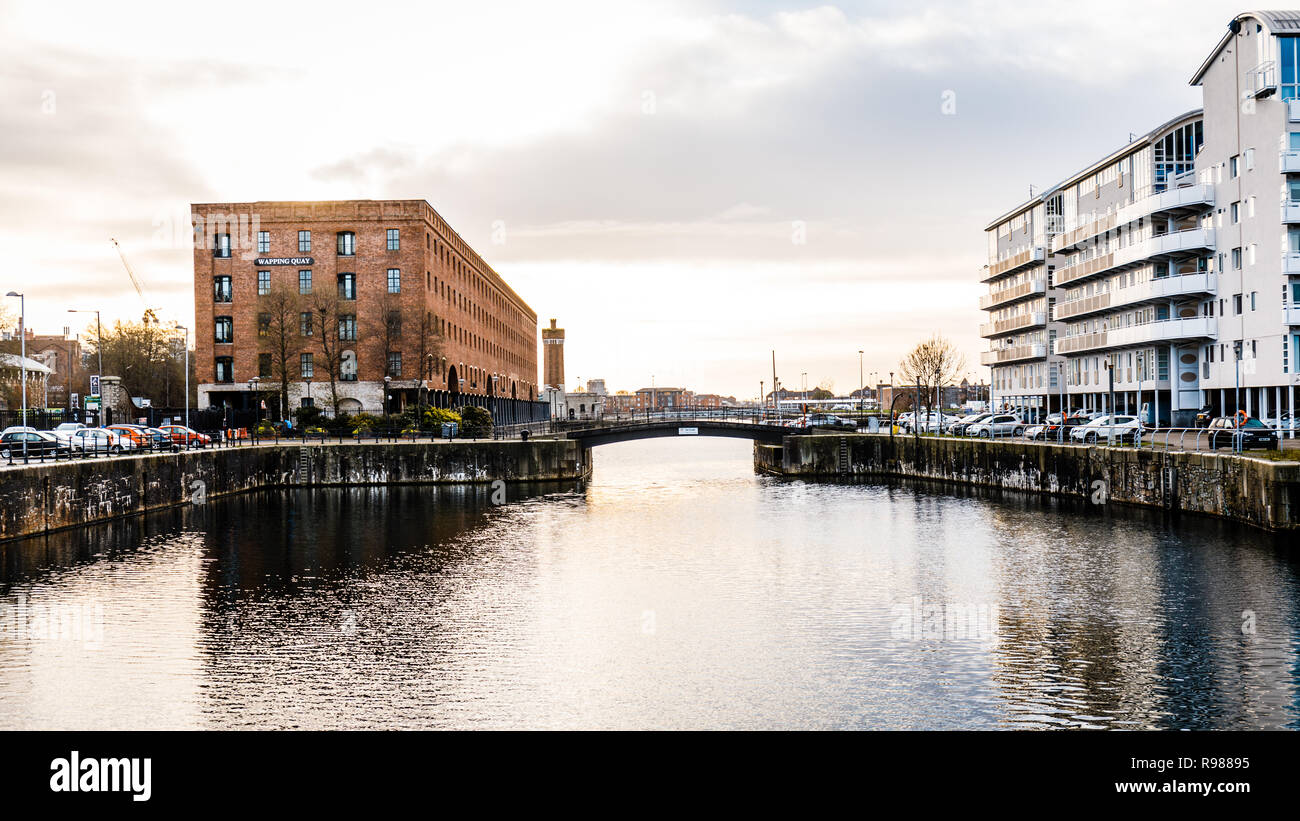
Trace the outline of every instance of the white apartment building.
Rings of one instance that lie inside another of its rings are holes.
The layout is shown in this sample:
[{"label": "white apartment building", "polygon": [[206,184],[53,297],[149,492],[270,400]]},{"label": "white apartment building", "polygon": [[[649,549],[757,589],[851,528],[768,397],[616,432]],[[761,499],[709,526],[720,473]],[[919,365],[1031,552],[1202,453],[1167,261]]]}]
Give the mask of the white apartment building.
[{"label": "white apartment building", "polygon": [[1032,418],[1062,408],[1109,409],[1113,389],[1116,410],[1145,414],[1149,424],[1188,426],[1199,408],[1209,405],[1217,415],[1241,410],[1269,420],[1294,411],[1300,366],[1300,11],[1241,13],[1190,81],[1202,88],[1204,108],[1175,117],[988,224],[989,262],[982,275],[990,290],[980,303],[989,316],[980,333],[990,341],[981,363],[990,366],[994,406],[1015,406]]}]

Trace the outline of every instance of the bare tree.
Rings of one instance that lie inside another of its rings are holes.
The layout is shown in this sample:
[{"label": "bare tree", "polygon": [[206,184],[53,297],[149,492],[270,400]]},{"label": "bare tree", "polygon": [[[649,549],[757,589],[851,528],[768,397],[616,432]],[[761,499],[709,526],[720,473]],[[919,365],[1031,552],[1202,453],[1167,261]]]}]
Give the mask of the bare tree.
[{"label": "bare tree", "polygon": [[966,367],[966,359],[949,340],[937,334],[915,346],[899,363],[903,386],[912,388],[916,394],[914,409],[918,416],[913,425],[915,434],[919,436],[921,424],[920,409],[923,401],[928,408],[927,415],[942,404],[942,386],[956,382]]},{"label": "bare tree", "polygon": [[296,288],[281,283],[274,286],[270,293],[258,298],[259,315],[259,350],[269,355],[271,360],[271,378],[279,381],[279,404],[282,418],[289,414],[288,383],[296,374],[297,367],[291,368],[294,355],[299,349],[301,333],[300,320],[302,301]]},{"label": "bare tree", "polygon": [[366,341],[374,361],[378,363],[384,374],[395,379],[401,378],[400,374],[391,372],[388,363],[389,354],[402,351],[404,317],[400,294],[385,292],[376,299],[369,303],[368,313],[365,317]]},{"label": "bare tree", "polygon": [[437,327],[437,322],[430,311],[423,311],[418,319],[416,330],[415,348],[418,360],[420,378],[426,380],[432,380],[435,367],[435,362],[442,353],[442,340]]},{"label": "bare tree", "polygon": [[338,382],[340,378],[341,362],[345,341],[340,340],[339,325],[341,303],[334,291],[327,289],[317,289],[306,303],[310,308],[315,324],[313,331],[320,360],[317,364],[323,368],[328,378],[330,389],[330,399],[335,416],[339,411]]}]

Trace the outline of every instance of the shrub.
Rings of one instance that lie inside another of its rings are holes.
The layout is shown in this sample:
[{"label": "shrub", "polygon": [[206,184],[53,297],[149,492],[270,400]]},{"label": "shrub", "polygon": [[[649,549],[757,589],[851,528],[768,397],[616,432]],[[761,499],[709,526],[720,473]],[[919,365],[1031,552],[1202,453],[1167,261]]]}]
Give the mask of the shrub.
[{"label": "shrub", "polygon": [[493,424],[491,414],[485,409],[475,406],[466,406],[460,409],[461,425],[461,436],[473,438],[491,437]]},{"label": "shrub", "polygon": [[313,405],[301,407],[294,411],[293,415],[298,427],[304,429],[320,425],[323,412],[321,408]]}]

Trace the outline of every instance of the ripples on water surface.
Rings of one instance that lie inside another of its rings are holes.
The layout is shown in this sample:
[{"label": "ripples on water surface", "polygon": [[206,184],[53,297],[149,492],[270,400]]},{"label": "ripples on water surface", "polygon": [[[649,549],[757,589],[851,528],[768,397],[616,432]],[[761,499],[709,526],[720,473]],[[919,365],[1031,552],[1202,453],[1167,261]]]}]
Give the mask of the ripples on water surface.
[{"label": "ripples on water surface", "polygon": [[[728,440],[652,440],[598,448],[594,480],[585,487],[511,488],[507,506],[493,507],[487,489],[399,488],[258,494],[0,547],[0,728],[1048,728],[1295,728],[1299,717],[1300,592],[1293,549],[1274,537],[1201,518],[1170,524],[1158,514],[924,487],[791,482],[754,476],[748,443]],[[78,614],[103,627],[78,639],[29,635],[38,613]],[[1254,611],[1255,633],[1243,632],[1243,611]]]}]

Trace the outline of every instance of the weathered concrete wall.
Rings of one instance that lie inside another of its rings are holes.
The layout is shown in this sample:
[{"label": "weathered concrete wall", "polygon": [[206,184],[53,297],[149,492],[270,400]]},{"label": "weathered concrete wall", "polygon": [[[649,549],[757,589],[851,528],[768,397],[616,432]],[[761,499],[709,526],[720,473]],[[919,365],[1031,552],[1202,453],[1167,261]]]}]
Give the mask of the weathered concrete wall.
[{"label": "weathered concrete wall", "polygon": [[0,540],[11,539],[261,488],[321,485],[357,485],[568,480],[586,477],[590,472],[590,451],[567,439],[534,441],[357,443],[287,444],[190,451],[180,453],[59,462],[0,468]]},{"label": "weathered concrete wall", "polygon": [[1163,452],[1146,449],[1097,447],[970,439],[853,434],[844,436],[786,437],[781,456],[781,472],[786,475],[813,476],[869,475],[910,477],[1094,499],[1101,493],[1106,500],[1221,516],[1272,530],[1300,529],[1300,462],[1277,462],[1226,453]]}]

